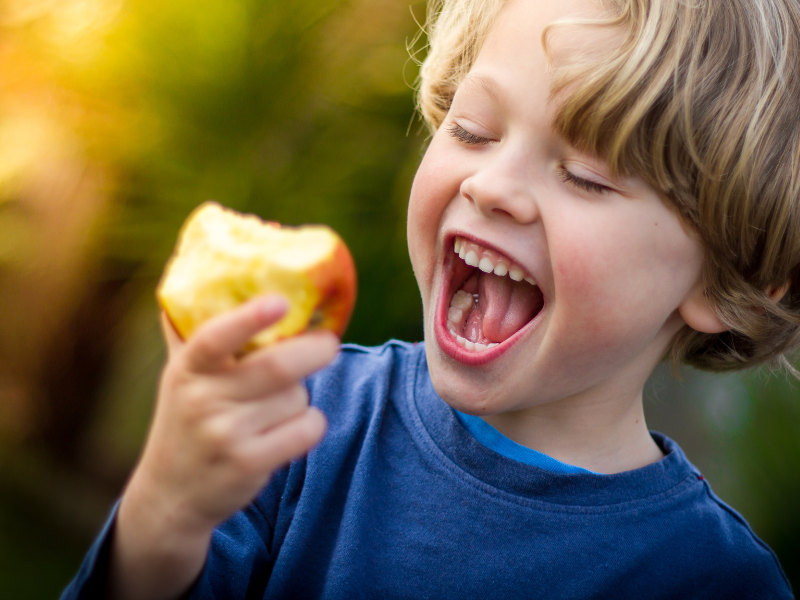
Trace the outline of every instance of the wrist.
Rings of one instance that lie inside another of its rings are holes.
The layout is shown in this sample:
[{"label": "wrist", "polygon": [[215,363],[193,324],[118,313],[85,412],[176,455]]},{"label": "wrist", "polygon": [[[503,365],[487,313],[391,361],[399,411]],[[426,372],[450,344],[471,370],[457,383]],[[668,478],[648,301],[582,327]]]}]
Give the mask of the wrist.
[{"label": "wrist", "polygon": [[173,545],[190,544],[209,539],[217,523],[196,513],[181,495],[171,493],[169,486],[160,484],[145,472],[136,469],[123,494],[119,508],[118,519],[123,525],[143,536],[152,536],[167,548]]},{"label": "wrist", "polygon": [[144,486],[134,477],[127,488],[119,506],[112,545],[109,586],[109,596],[116,599],[166,599],[179,597],[189,588],[201,573],[206,559],[213,529],[213,525],[203,523],[183,515],[179,504],[173,505]]}]

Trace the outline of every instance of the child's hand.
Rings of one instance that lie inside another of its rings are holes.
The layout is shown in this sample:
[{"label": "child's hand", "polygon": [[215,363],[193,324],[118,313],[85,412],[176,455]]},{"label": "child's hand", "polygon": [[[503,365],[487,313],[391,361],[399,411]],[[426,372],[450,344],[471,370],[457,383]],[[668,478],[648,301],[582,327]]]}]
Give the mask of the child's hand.
[{"label": "child's hand", "polygon": [[[122,597],[165,597],[181,594],[201,570],[213,528],[249,502],[279,466],[309,451],[322,438],[326,425],[324,415],[308,406],[308,395],[300,380],[330,362],[338,351],[338,338],[326,332],[304,334],[237,359],[236,354],[254,334],[278,320],[287,311],[286,301],[276,295],[251,301],[237,309],[208,321],[184,344],[162,315],[162,324],[170,353],[161,380],[155,415],[145,449],[122,500],[117,521],[113,556],[112,585]],[[133,593],[132,584],[141,592]]]},{"label": "child's hand", "polygon": [[238,359],[234,356],[255,333],[277,321],[286,311],[286,300],[274,296],[250,302],[238,309],[208,322],[185,344],[181,342],[170,325],[163,319],[170,356],[162,377],[156,414],[145,451],[137,471],[144,472],[162,497],[172,499],[175,506],[180,506],[185,519],[211,529],[249,502],[277,467],[305,453],[322,438],[326,422],[320,412],[309,408],[307,392],[299,380],[327,364],[335,357],[339,345],[334,335],[324,333],[303,335]]}]

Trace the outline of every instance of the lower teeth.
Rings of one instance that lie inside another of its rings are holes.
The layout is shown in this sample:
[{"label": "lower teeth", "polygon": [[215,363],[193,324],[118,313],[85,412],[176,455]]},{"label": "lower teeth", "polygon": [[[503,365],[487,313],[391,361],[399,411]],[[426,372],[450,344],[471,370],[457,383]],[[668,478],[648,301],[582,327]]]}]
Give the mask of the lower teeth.
[{"label": "lower teeth", "polygon": [[500,344],[494,343],[485,344],[473,342],[457,334],[455,330],[451,327],[449,327],[449,332],[454,339],[462,346],[469,350],[478,351],[478,352],[488,350]]},{"label": "lower teeth", "polygon": [[470,322],[469,331],[465,332],[471,339],[462,336],[458,332],[464,330],[465,326],[464,319],[469,315],[472,310],[478,310],[479,297],[478,294],[469,294],[460,290],[454,298],[448,310],[447,319],[449,332],[452,336],[460,345],[468,350],[480,352],[494,347],[498,345],[497,343],[482,343],[471,340],[476,340],[482,338],[481,321],[474,321]]}]

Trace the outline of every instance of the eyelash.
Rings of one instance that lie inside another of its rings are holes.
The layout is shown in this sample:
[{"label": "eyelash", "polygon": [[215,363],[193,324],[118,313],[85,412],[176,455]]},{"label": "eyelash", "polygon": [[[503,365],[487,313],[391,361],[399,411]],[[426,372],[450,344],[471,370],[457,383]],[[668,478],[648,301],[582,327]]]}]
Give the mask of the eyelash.
[{"label": "eyelash", "polygon": [[456,123],[451,123],[447,129],[449,134],[456,139],[466,144],[473,145],[486,145],[495,140],[489,138],[481,137],[471,133]]},{"label": "eyelash", "polygon": [[565,182],[586,191],[602,194],[612,192],[611,188],[598,183],[581,178],[575,175],[566,169],[562,167],[559,170],[559,177]]},{"label": "eyelash", "polygon": [[[612,192],[611,188],[595,182],[578,177],[566,169],[562,167],[559,170],[559,177],[565,182],[586,191],[602,194]],[[473,134],[454,122],[449,125],[447,129],[449,134],[454,138],[466,144],[473,145],[486,145],[490,143],[494,140]]]}]

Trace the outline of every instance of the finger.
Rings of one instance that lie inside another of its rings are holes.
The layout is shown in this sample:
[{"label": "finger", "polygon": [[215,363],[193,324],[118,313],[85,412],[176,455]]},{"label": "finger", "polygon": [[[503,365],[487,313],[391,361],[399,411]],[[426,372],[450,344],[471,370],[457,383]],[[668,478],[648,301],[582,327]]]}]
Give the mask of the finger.
[{"label": "finger", "polygon": [[263,472],[272,471],[284,464],[309,452],[323,437],[327,428],[327,420],[321,411],[313,407],[306,410],[301,414],[287,421],[268,430],[261,435],[249,439],[241,449],[242,453]]},{"label": "finger", "polygon": [[301,384],[297,384],[260,400],[243,404],[237,417],[242,424],[243,438],[259,434],[305,412],[309,405],[309,397],[306,388]]},{"label": "finger", "polygon": [[270,295],[251,300],[236,308],[212,318],[201,326],[188,341],[185,348],[188,368],[197,372],[209,372],[215,370],[236,353],[253,337],[262,330],[278,321],[288,311],[288,302],[283,296]]},{"label": "finger", "polygon": [[235,369],[226,376],[226,384],[228,388],[228,397],[244,399],[259,398],[292,385],[328,364],[336,357],[339,349],[339,339],[330,332],[320,331],[300,335],[251,354],[242,359]]},{"label": "finger", "polygon": [[179,349],[184,346],[184,342],[173,326],[165,311],[162,310],[160,314],[160,322],[162,333],[164,338],[168,353],[170,357]]}]

